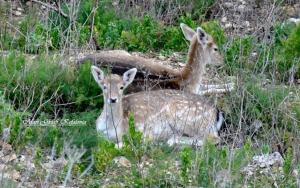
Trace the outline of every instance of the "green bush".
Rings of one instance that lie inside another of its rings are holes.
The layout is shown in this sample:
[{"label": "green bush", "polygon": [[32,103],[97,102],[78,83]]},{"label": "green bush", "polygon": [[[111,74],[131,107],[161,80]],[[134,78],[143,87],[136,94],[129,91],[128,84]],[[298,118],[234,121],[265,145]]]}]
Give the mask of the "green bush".
[{"label": "green bush", "polygon": [[225,69],[228,73],[232,75],[236,75],[242,68],[244,70],[242,71],[247,71],[247,67],[249,69],[253,64],[252,62],[248,62],[250,61],[250,56],[253,48],[253,39],[250,37],[245,37],[243,38],[236,38],[231,41],[229,41],[227,46],[228,46],[225,50],[225,62],[226,66]]},{"label": "green bush", "polygon": [[[55,112],[55,108],[60,108],[61,110],[76,111],[78,112],[101,107],[102,103],[102,98],[97,96],[101,95],[101,90],[93,80],[90,71],[90,64],[88,63],[84,64],[77,68],[66,65],[61,65],[57,63],[55,58],[40,56],[31,63],[25,64],[25,57],[21,55],[16,56],[13,52],[7,57],[0,59],[1,63],[0,68],[1,77],[0,78],[0,86],[6,90],[6,95],[10,100],[14,101],[14,107],[19,108],[28,109],[28,111],[37,113],[38,116],[43,112],[50,113]],[[56,106],[57,103],[66,105]]]},{"label": "green bush", "polygon": [[124,146],[123,146],[122,150],[126,156],[137,159],[135,160],[140,160],[144,153],[144,150],[142,141],[142,134],[141,132],[136,130],[135,125],[134,117],[133,114],[130,114],[129,119],[128,125],[129,125],[128,133],[123,136],[123,142]]},{"label": "green bush", "polygon": [[283,55],[278,56],[277,69],[281,75],[286,75],[287,73],[291,68],[293,65],[295,68],[295,75],[296,79],[300,77],[300,26],[297,26],[297,27],[293,29],[291,33],[288,36],[287,40],[283,41],[283,49],[279,53]]},{"label": "green bush", "polygon": [[293,157],[292,148],[288,148],[286,154],[285,158],[284,159],[284,163],[283,170],[286,177],[289,177],[292,171],[292,163]]},{"label": "green bush", "polygon": [[[191,14],[183,15],[178,15],[177,21],[174,26],[169,26],[165,23],[155,20],[151,15],[140,18],[135,16],[127,17],[122,17],[122,14],[118,14],[118,10],[112,6],[112,1],[101,1],[97,3],[94,1],[90,0],[80,2],[79,10],[77,15],[76,22],[71,24],[70,20],[61,16],[55,12],[50,12],[48,22],[39,19],[34,13],[30,14],[22,20],[19,29],[22,34],[17,37],[16,41],[12,40],[9,35],[2,36],[4,46],[9,46],[13,45],[13,47],[28,53],[37,53],[44,52],[48,50],[53,50],[72,45],[79,46],[83,46],[87,44],[91,36],[91,28],[94,28],[93,33],[97,43],[100,48],[118,49],[121,48],[131,51],[140,51],[145,52],[154,51],[158,52],[163,51],[169,52],[186,50],[187,46],[178,24],[182,22],[194,27],[198,25],[194,20],[204,14],[204,10],[214,4],[215,0],[205,1],[193,1],[192,4],[194,4]],[[207,29],[214,33],[220,33],[220,27],[215,24],[208,24]],[[184,6],[189,6],[191,2],[185,1],[178,3]],[[92,19],[93,15],[92,10],[98,4],[94,19]],[[62,3],[63,10],[67,12],[66,4]],[[217,37],[217,42],[221,42],[224,39]],[[119,3],[121,7],[122,2]]]},{"label": "green bush", "polygon": [[95,169],[99,172],[103,172],[111,163],[114,157],[116,157],[119,153],[118,149],[115,148],[115,144],[106,140],[102,140],[104,139],[100,140],[97,146],[97,147],[93,153],[95,164]]},{"label": "green bush", "polygon": [[180,154],[181,160],[181,175],[183,179],[183,180],[186,184],[188,181],[189,175],[188,177],[188,172],[191,167],[192,162],[191,155],[192,153],[191,148],[185,147],[181,152],[181,156]]},{"label": "green bush", "polygon": [[140,51],[144,52],[151,51],[162,51],[160,50],[169,51],[179,51],[187,48],[179,27],[167,27],[159,23],[149,16],[145,16],[145,17],[141,19],[133,18],[131,20],[121,19],[115,19],[110,22],[106,23],[96,22],[96,33],[98,43],[105,48],[121,48],[125,49],[129,51]]},{"label": "green bush", "polygon": [[201,28],[202,26],[204,30],[211,35],[216,43],[220,48],[225,44],[226,40],[225,33],[223,29],[218,21],[209,21],[201,24]]},{"label": "green bush", "polygon": [[22,126],[21,128],[22,119],[21,121],[22,116],[20,112],[15,111],[12,105],[5,101],[2,91],[0,91],[0,138],[1,138],[3,133],[3,129],[8,128],[10,129],[9,140],[7,141],[15,146],[21,141],[20,136],[21,130]]}]

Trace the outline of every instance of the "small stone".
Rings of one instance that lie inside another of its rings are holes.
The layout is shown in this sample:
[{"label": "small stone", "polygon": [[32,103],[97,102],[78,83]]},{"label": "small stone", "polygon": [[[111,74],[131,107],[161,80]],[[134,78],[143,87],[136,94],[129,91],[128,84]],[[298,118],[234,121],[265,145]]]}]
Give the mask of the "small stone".
[{"label": "small stone", "polygon": [[230,183],[232,178],[231,177],[230,171],[226,170],[220,170],[222,171],[218,171],[216,175],[215,182],[217,183],[218,187],[228,187],[228,186]]},{"label": "small stone", "polygon": [[181,67],[183,67],[187,64],[183,63],[179,63],[177,64]]},{"label": "small stone", "polygon": [[22,12],[21,12],[17,10],[18,11],[16,11],[12,13],[16,16],[21,16],[22,14]]},{"label": "small stone", "polygon": [[26,159],[24,155],[20,155],[18,158],[19,162],[25,162],[25,158]]},{"label": "small stone", "polygon": [[12,146],[11,145],[6,143],[7,142],[0,141],[0,148],[3,155],[9,155],[7,154],[11,153],[12,149]]},{"label": "small stone", "polygon": [[119,4],[119,2],[117,1],[115,1],[113,2],[112,3],[113,6],[118,6]]},{"label": "small stone", "polygon": [[27,1],[26,4],[26,6],[32,6],[32,2],[31,1]]},{"label": "small stone", "polygon": [[253,52],[252,51],[251,56],[255,58],[256,56],[257,58],[258,53],[257,52]]},{"label": "small stone", "polygon": [[250,27],[250,22],[249,21],[245,21],[244,24],[246,27]]},{"label": "small stone", "polygon": [[7,143],[8,140],[10,136],[10,128],[4,128],[2,134],[2,140]]},{"label": "small stone", "polygon": [[289,18],[288,21],[296,24],[296,25],[300,24],[300,18]]},{"label": "small stone", "polygon": [[237,8],[238,11],[240,12],[244,12],[246,7],[245,5],[239,5]]},{"label": "small stone", "polygon": [[13,169],[14,170],[12,170],[7,167],[8,166],[4,164],[0,164],[0,174],[1,178],[6,178],[16,180],[20,180],[21,178],[21,176],[19,172]]},{"label": "small stone", "polygon": [[263,124],[259,119],[258,121],[257,119],[253,121],[251,126],[253,126],[255,130],[253,131],[257,132],[263,125]]},{"label": "small stone", "polygon": [[232,28],[233,26],[233,24],[231,23],[226,23],[224,27],[226,28],[224,29]]},{"label": "small stone", "polygon": [[52,161],[52,160],[48,162],[43,164],[43,167],[48,170],[54,171],[58,171],[62,168],[67,164],[67,160],[66,162],[65,158],[61,157],[62,158],[59,158],[55,160]]},{"label": "small stone", "polygon": [[299,173],[297,169],[294,169],[292,173],[292,174],[294,177],[298,177]]},{"label": "small stone", "polygon": [[297,15],[298,13],[296,9],[292,6],[287,6],[283,8],[288,16],[291,17],[293,17]]},{"label": "small stone", "polygon": [[159,54],[158,59],[162,60],[166,60],[166,57],[162,55],[160,55]]},{"label": "small stone", "polygon": [[115,157],[113,160],[114,163],[122,167],[130,168],[131,166],[131,162],[126,158],[122,156],[120,157]]},{"label": "small stone", "polygon": [[226,18],[225,16],[221,18],[221,22],[225,23],[227,20],[227,16]]},{"label": "small stone", "polygon": [[14,154],[7,155],[1,158],[0,161],[3,163],[7,163],[12,161],[16,159],[17,159],[17,158],[16,154],[12,153]]},{"label": "small stone", "polygon": [[225,2],[224,5],[224,7],[228,8],[232,8],[234,6],[233,3],[229,2]]},{"label": "small stone", "polygon": [[24,10],[22,8],[18,7],[17,6],[17,11],[23,12]]}]

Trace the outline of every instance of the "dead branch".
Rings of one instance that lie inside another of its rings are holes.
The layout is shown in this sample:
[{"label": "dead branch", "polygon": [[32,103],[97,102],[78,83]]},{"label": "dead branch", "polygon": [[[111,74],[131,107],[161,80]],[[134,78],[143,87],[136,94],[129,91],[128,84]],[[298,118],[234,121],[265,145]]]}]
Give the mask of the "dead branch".
[{"label": "dead branch", "polygon": [[68,14],[67,14],[64,12],[63,11],[59,5],[58,6],[58,7],[53,6],[47,3],[39,1],[40,0],[30,0],[33,2],[44,6],[55,11],[65,18],[69,18]]},{"label": "dead branch", "polygon": [[91,53],[80,55],[76,59],[77,64],[81,64],[87,61],[91,61],[96,65],[100,67],[109,67],[113,73],[119,74],[123,74],[127,70],[131,68],[137,68],[138,70],[137,78],[145,77],[154,79],[158,79],[162,80],[175,78],[181,76],[181,71],[174,68],[168,65],[166,65],[161,62],[154,61],[153,59],[148,59],[141,57],[132,55],[125,51],[119,50],[112,50],[110,51],[98,51],[95,53]]}]

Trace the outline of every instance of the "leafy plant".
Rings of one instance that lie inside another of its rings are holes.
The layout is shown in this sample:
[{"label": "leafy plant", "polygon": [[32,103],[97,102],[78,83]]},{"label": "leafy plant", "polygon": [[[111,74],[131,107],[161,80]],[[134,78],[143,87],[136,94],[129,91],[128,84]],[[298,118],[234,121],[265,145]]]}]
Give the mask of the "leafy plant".
[{"label": "leafy plant", "polygon": [[284,163],[283,170],[286,177],[290,176],[290,174],[292,170],[292,163],[293,157],[292,148],[289,147],[287,150],[284,160]]},{"label": "leafy plant", "polygon": [[122,149],[123,150],[125,155],[129,155],[130,157],[134,157],[135,159],[140,160],[144,153],[144,150],[142,141],[142,134],[141,132],[136,130],[135,126],[135,122],[133,114],[130,114],[129,116],[129,120],[128,124],[129,124],[128,134],[124,135],[123,138],[123,143],[124,145]]},{"label": "leafy plant", "polygon": [[221,47],[225,44],[226,40],[225,33],[223,29],[218,21],[209,21],[201,24],[201,28],[202,26],[204,30],[211,35],[218,46]]},{"label": "leafy plant", "polygon": [[119,151],[115,148],[115,144],[103,139],[101,139],[98,144],[97,147],[93,153],[95,164],[95,169],[99,172],[103,172],[111,163],[114,157],[118,155],[119,153]]},{"label": "leafy plant", "polygon": [[188,181],[189,176],[188,175],[188,171],[191,167],[192,162],[191,155],[191,148],[187,147],[185,147],[181,152],[180,156],[181,160],[181,175],[185,183],[189,182]]},{"label": "leafy plant", "polygon": [[[102,92],[93,80],[90,71],[90,64],[86,63],[76,69],[68,65],[64,66],[57,64],[55,58],[48,58],[44,59],[42,55],[30,64],[25,64],[25,57],[21,55],[17,56],[13,53],[10,53],[7,58],[3,58],[0,67],[0,71],[1,75],[0,80],[0,86],[6,89],[6,95],[9,99],[14,100],[14,104],[16,108],[28,108],[28,110],[37,113],[36,116],[40,115],[44,112],[50,113],[55,111],[55,103],[59,102],[60,104],[67,103],[71,105],[60,106],[65,110],[84,111],[90,108],[100,107],[102,103],[102,98],[96,97]],[[32,100],[32,103],[27,104],[24,102]]]}]

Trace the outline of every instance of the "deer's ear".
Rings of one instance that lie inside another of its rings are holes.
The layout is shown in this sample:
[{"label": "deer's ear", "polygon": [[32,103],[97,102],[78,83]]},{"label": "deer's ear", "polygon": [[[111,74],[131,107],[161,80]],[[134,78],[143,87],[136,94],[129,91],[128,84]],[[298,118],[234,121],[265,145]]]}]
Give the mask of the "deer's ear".
[{"label": "deer's ear", "polygon": [[183,33],[186,39],[186,40],[191,41],[193,37],[196,33],[193,29],[182,23],[181,22],[180,26]]},{"label": "deer's ear", "polygon": [[133,82],[134,79],[137,72],[137,69],[135,68],[133,68],[127,71],[123,74],[123,79],[125,87],[126,87]]},{"label": "deer's ear", "polygon": [[96,82],[100,85],[102,85],[102,83],[104,79],[104,72],[102,70],[95,66],[91,66],[91,71],[94,78]]},{"label": "deer's ear", "polygon": [[200,27],[198,27],[196,31],[197,33],[197,37],[198,41],[202,46],[206,46],[208,42],[208,36],[206,32]]}]

